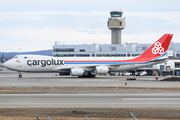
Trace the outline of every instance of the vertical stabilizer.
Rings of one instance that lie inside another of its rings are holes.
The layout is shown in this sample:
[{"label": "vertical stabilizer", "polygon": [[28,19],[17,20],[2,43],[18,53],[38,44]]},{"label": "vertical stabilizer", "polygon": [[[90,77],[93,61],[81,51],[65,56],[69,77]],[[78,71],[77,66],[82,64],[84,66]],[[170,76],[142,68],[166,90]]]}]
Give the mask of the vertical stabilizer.
[{"label": "vertical stabilizer", "polygon": [[152,60],[165,55],[167,50],[168,50],[169,45],[173,36],[173,34],[165,34],[150,47],[143,53],[138,57],[137,57],[132,60],[135,62],[141,61],[141,62],[145,61],[143,62],[147,61]]}]

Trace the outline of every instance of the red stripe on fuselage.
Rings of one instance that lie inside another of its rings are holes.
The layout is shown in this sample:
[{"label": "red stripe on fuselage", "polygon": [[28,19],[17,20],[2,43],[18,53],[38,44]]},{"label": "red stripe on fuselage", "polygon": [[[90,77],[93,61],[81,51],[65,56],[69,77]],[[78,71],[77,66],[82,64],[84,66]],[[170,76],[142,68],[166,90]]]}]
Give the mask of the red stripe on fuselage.
[{"label": "red stripe on fuselage", "polygon": [[146,62],[150,60],[155,59],[154,57],[148,57],[140,58],[142,57],[137,57],[137,58],[126,60],[66,60],[63,62]]},{"label": "red stripe on fuselage", "polygon": [[148,60],[152,58],[147,58],[141,59],[143,58],[137,59],[139,58],[133,58],[135,59],[125,60],[66,60],[63,62],[145,62],[150,61]]}]

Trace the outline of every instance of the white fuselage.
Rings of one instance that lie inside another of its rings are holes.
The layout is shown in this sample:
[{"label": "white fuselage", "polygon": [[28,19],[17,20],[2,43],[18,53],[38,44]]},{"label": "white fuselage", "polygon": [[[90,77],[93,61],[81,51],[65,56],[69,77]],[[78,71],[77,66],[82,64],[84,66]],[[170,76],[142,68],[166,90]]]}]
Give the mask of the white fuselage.
[{"label": "white fuselage", "polygon": [[75,61],[88,60],[86,61],[93,60],[99,60],[97,61],[104,60],[123,60],[132,59],[132,57],[53,57],[49,56],[33,55],[20,55],[16,56],[4,64],[7,68],[20,72],[57,72],[68,69],[75,68],[81,68],[85,70],[86,71],[93,71],[94,68],[92,67],[97,66],[108,66],[112,72],[121,71],[131,70],[134,69],[147,66],[156,64],[161,63],[167,61],[167,60],[158,61],[154,62],[136,63],[123,63],[119,65],[118,63],[95,63],[85,62],[87,63],[76,63],[72,62],[68,63],[65,61],[71,60]]}]

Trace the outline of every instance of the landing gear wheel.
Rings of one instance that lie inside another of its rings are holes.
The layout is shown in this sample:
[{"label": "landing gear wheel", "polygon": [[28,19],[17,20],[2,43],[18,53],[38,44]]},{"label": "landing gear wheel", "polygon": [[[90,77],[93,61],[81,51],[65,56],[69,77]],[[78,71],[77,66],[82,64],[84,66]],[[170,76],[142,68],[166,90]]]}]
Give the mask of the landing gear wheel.
[{"label": "landing gear wheel", "polygon": [[19,78],[22,78],[22,75],[20,73]]}]

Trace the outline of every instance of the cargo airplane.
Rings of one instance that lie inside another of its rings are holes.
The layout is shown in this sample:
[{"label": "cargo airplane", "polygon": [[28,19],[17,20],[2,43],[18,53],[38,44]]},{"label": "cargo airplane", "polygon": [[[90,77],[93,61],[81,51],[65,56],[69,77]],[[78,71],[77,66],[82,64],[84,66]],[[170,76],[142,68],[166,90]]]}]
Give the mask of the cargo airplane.
[{"label": "cargo airplane", "polygon": [[79,78],[84,77],[95,77],[95,74],[105,74],[110,72],[114,72],[131,70],[151,65],[167,62],[168,60],[166,53],[173,35],[174,34],[165,34],[143,53],[139,56],[135,57],[54,57],[50,56],[34,55],[17,55],[3,64],[6,68],[16,71],[19,73],[19,78],[21,78],[22,77],[21,72],[53,72],[57,73],[57,72],[61,75],[65,75],[78,76]]}]

